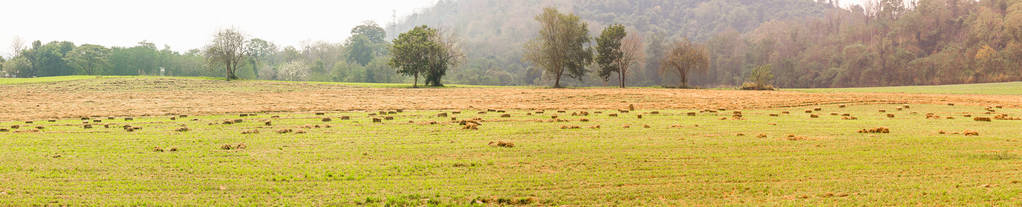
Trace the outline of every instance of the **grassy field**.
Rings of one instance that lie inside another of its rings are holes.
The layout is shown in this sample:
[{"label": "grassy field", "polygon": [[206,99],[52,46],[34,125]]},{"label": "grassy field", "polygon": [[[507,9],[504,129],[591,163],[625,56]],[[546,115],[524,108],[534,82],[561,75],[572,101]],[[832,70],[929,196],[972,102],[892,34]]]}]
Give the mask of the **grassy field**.
[{"label": "grassy field", "polygon": [[[94,118],[88,130],[81,119],[0,123],[8,131],[0,134],[0,206],[19,205],[389,205],[393,206],[448,205],[621,205],[625,206],[782,205],[901,206],[1022,205],[1022,158],[1022,121],[976,122],[964,115],[991,117],[984,108],[973,106],[917,105],[898,111],[899,105],[823,105],[813,118],[803,111],[811,108],[783,108],[742,112],[743,120],[733,120],[732,111],[686,115],[690,110],[639,110],[628,113],[606,110],[585,110],[589,116],[571,116],[583,110],[536,112],[530,109],[480,114],[478,110],[410,111],[385,115],[369,115],[378,112],[286,113],[262,113],[243,117],[236,114],[178,117],[169,116]],[[451,121],[451,116],[459,120],[479,118],[481,125],[473,131]],[[889,127],[890,134],[860,134],[859,129]],[[996,109],[998,114],[1022,115],[1020,109]],[[493,141],[510,141],[515,147],[490,146]],[[858,120],[845,120],[831,113],[847,113]],[[126,125],[142,128],[129,133],[122,127]],[[394,117],[375,124],[370,118]],[[940,119],[926,119],[926,113],[935,113]],[[977,131],[979,136],[961,135],[966,131]],[[223,124],[240,118],[241,123]],[[449,117],[436,116],[444,111]]]},{"label": "grassy field", "polygon": [[993,95],[1022,95],[1022,82],[1007,82],[1005,83],[993,83],[973,84],[951,85],[921,86],[908,86],[886,87],[852,88],[829,88],[807,89],[784,89],[790,91],[813,92],[823,92],[827,93],[844,92],[877,93],[903,93],[926,94],[970,94]]},{"label": "grassy field", "polygon": [[215,80],[215,77],[173,77],[151,76],[94,76],[79,75],[75,76],[56,76],[48,77],[26,78],[0,78],[0,85],[24,84],[43,83],[48,83],[72,81],[82,80],[103,79],[157,79],[162,78],[192,80]]},{"label": "grassy field", "polygon": [[[785,91],[793,91],[815,93],[846,93],[850,92],[861,93],[900,93],[923,94],[958,94],[965,95],[969,94],[992,95],[1022,95],[1022,82],[1006,82],[1002,83],[965,84],[953,85],[876,87],[852,88],[843,88],[781,89]],[[0,78],[0,85],[39,83],[45,83],[80,80],[99,79],[172,79],[195,80],[223,80],[217,77],[173,77],[151,76],[57,76],[53,77],[25,78]],[[370,88],[412,88],[411,83],[362,83],[340,82],[302,82],[300,83],[337,85]],[[546,88],[543,86],[487,86],[481,85],[447,84],[445,88]],[[269,82],[292,83],[285,81],[245,80],[238,80],[244,82]],[[735,90],[730,88],[713,88],[705,90]],[[616,88],[616,85],[606,87],[584,87],[587,88]],[[663,88],[658,86],[652,87],[631,87],[634,88]]]}]

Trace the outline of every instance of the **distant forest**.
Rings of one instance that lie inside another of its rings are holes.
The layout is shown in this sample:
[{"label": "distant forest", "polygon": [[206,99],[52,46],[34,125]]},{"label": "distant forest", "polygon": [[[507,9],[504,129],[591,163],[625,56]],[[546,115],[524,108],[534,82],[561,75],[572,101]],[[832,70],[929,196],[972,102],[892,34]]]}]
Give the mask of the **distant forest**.
[{"label": "distant forest", "polygon": [[[447,72],[445,83],[489,85],[552,85],[544,70],[525,60],[524,43],[539,36],[540,23],[534,18],[548,6],[577,15],[587,24],[592,39],[611,24],[623,24],[629,34],[640,34],[645,50],[644,64],[627,74],[628,86],[677,85],[679,76],[663,73],[659,62],[672,42],[687,39],[706,48],[709,58],[709,68],[689,73],[689,84],[701,87],[737,87],[763,68],[768,68],[773,75],[773,85],[780,87],[842,87],[943,84],[1013,81],[1022,80],[1022,0],[867,0],[865,5],[839,9],[836,0],[443,0],[432,7],[382,26],[370,21],[352,30],[352,36],[344,42],[312,42],[296,47],[280,47],[251,33],[244,50],[249,54],[237,67],[239,77],[249,79],[356,82],[411,82],[411,78],[399,75],[389,64],[391,40],[416,26],[427,25],[454,36],[465,56],[465,62]],[[59,41],[47,42],[15,40],[13,57],[0,57],[0,76],[21,77],[72,75],[139,75],[220,76],[219,68],[208,63],[202,48],[179,52],[144,41],[133,47],[111,47]],[[562,86],[615,86],[617,79],[605,80],[592,73],[579,80],[562,80]]]}]

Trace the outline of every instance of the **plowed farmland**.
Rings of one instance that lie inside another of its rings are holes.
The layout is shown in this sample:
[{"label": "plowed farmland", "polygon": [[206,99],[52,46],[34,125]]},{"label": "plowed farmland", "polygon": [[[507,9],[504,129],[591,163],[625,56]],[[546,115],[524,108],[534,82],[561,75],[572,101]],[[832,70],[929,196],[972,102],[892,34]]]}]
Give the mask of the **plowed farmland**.
[{"label": "plowed farmland", "polygon": [[1022,103],[1022,95],[968,95],[877,93],[833,93],[765,92],[725,90],[690,90],[645,88],[625,89],[586,88],[580,89],[494,88],[445,88],[441,89],[375,88],[328,84],[251,81],[233,81],[169,78],[99,78],[93,79],[43,83],[0,85],[0,120],[42,119],[49,118],[73,118],[93,116],[132,116],[176,114],[216,114],[220,113],[338,111],[400,109],[421,110],[462,109],[620,109],[631,105],[647,109],[757,109],[847,103],[901,103],[922,104],[1001,105],[1018,108]]}]

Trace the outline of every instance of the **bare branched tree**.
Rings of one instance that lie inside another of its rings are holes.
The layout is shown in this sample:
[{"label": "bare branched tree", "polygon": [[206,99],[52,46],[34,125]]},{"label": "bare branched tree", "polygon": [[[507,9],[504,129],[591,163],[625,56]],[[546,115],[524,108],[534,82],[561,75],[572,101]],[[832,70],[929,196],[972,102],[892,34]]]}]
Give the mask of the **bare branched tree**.
[{"label": "bare branched tree", "polygon": [[233,28],[221,30],[214,35],[214,40],[205,48],[205,54],[207,61],[211,66],[211,68],[219,68],[221,65],[225,70],[225,76],[227,80],[238,79],[235,73],[241,62],[245,57],[245,38],[242,33]]},{"label": "bare branched tree", "polygon": [[456,35],[450,30],[439,28],[436,33],[436,34],[430,37],[431,41],[438,46],[437,51],[431,53],[434,57],[435,61],[429,61],[433,64],[429,73],[435,78],[427,77],[427,84],[431,83],[435,86],[441,86],[440,77],[444,76],[450,68],[454,68],[461,64],[464,60],[465,56],[462,52]]},{"label": "bare branched tree", "polygon": [[709,61],[708,54],[705,48],[686,39],[685,39],[681,41],[673,43],[673,45],[660,62],[661,66],[660,70],[662,74],[670,70],[674,70],[678,72],[680,80],[679,88],[687,88],[687,76],[689,72],[700,70],[706,70],[709,65]]},{"label": "bare branched tree", "polygon": [[619,68],[620,87],[624,89],[626,80],[626,74],[630,67],[634,66],[637,68],[645,67],[646,53],[645,44],[643,44],[641,35],[637,32],[633,31],[628,33],[628,35],[622,40],[620,48],[622,55],[618,62]]},{"label": "bare branched tree", "polygon": [[22,52],[26,49],[26,44],[23,39],[17,36],[12,40],[11,45],[12,53],[13,51],[12,57],[20,56]]}]

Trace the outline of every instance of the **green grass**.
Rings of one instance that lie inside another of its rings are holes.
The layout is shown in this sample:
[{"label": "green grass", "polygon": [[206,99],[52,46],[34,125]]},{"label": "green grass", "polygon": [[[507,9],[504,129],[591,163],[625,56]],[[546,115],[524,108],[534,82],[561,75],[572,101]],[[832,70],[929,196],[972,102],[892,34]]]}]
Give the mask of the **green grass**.
[{"label": "green grass", "polygon": [[[88,76],[81,75],[77,76],[57,76],[49,77],[27,78],[0,78],[0,85],[20,84],[41,83],[46,83],[81,80],[102,79],[113,79],[117,78],[134,79],[160,78],[173,79],[188,79],[211,80],[223,80],[223,78],[217,77],[187,77],[165,76]],[[321,84],[343,85],[355,87],[376,88],[412,88],[412,83],[360,83],[338,82],[315,82],[310,81],[306,82],[295,82],[298,83]],[[494,86],[476,85],[454,84],[447,84],[443,87],[450,88],[490,88],[509,87],[507,86]],[[253,80],[235,80],[238,81],[261,82],[262,81],[271,82],[290,82],[287,81]],[[420,84],[419,87],[426,88],[430,88]]]},{"label": "green grass", "polygon": [[[86,130],[80,120],[67,120],[0,123],[0,127],[20,125],[15,131],[46,127],[39,132],[0,132],[0,206],[49,205],[323,205],[470,205],[476,200],[486,200],[489,204],[662,206],[724,205],[925,206],[950,205],[1019,206],[1022,189],[1020,171],[1022,142],[1020,121],[977,122],[961,116],[966,113],[983,116],[981,107],[917,105],[906,111],[894,111],[895,105],[856,105],[845,108],[824,105],[819,119],[812,119],[799,108],[745,111],[745,120],[719,120],[732,112],[705,113],[687,117],[685,110],[670,110],[637,118],[638,111],[611,118],[608,111],[583,117],[554,112],[526,115],[531,111],[510,111],[511,118],[502,118],[498,112],[482,114],[467,110],[452,117],[486,119],[478,130],[465,130],[447,119],[434,116],[440,111],[412,111],[394,114],[395,119],[373,124],[366,112],[336,112],[321,116],[305,113],[258,114],[255,118],[235,115],[195,116],[170,121],[169,116],[105,119]],[[890,127],[891,134],[858,134],[859,128]],[[938,130],[950,132],[977,130],[981,136],[939,135]],[[489,141],[513,141],[515,148],[491,147]],[[851,113],[860,120],[842,120],[829,112]],[[246,149],[222,150],[221,145],[245,143]],[[927,119],[922,115],[930,112],[957,119]],[[277,134],[280,129],[304,130],[306,134]],[[142,126],[141,131],[125,132],[120,125]],[[1005,108],[999,112],[1020,116],[1022,110]],[[178,148],[177,152],[155,152],[153,147]],[[547,122],[552,114],[571,122]],[[218,123],[241,118],[244,123],[228,125]],[[888,109],[896,118],[886,118],[878,109]],[[793,141],[785,137],[790,134],[808,139]],[[563,125],[578,125],[582,129],[559,129]],[[787,110],[791,115],[767,116]],[[248,130],[259,130],[258,134],[240,134]],[[174,132],[183,125],[191,131]],[[261,120],[272,120],[272,126],[265,126]],[[333,117],[329,123],[321,121],[321,117]],[[339,120],[339,116],[351,116],[352,120]]]},{"label": "green grass", "polygon": [[994,83],[972,84],[924,86],[909,86],[887,87],[850,88],[828,88],[806,89],[783,89],[789,91],[814,92],[821,92],[830,93],[839,92],[894,93],[938,94],[971,94],[994,95],[1022,95],[1022,82],[1006,82],[1004,83]]},{"label": "green grass", "polygon": [[39,83],[56,82],[78,80],[82,80],[100,78],[97,76],[55,76],[53,77],[26,78],[0,78],[0,85],[16,84]]},{"label": "green grass", "polygon": [[161,78],[184,79],[190,79],[213,80],[218,79],[213,77],[175,77],[153,76],[97,76],[77,75],[75,76],[56,76],[48,77],[26,78],[0,78],[0,85],[22,84],[43,83],[49,83],[69,81],[104,79],[144,79]]}]

